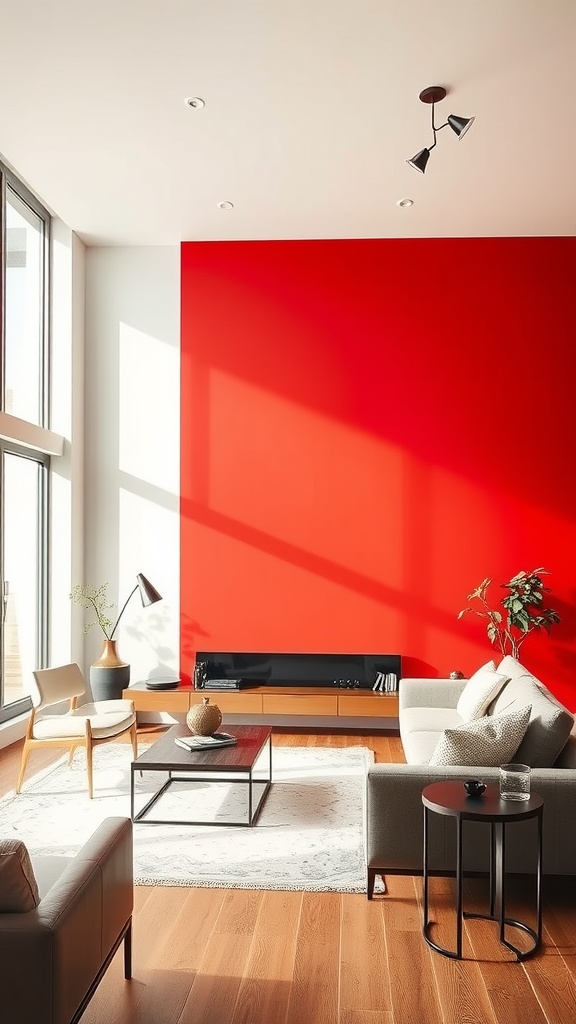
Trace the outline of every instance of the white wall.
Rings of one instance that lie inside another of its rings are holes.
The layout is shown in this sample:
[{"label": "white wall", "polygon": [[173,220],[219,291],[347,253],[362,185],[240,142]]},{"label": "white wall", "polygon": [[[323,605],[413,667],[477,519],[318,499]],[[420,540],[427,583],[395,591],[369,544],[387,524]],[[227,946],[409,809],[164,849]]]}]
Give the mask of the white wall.
[{"label": "white wall", "polygon": [[[84,577],[73,582],[97,585],[109,582],[108,597],[120,608],[136,583],[136,574],[141,571],[163,595],[163,602],[143,609],[138,594],[131,599],[117,634],[119,654],[131,664],[131,681],[154,676],[175,675],[179,669],[179,488],[180,373],[180,248],[176,247],[88,248],[86,259],[86,305],[84,495],[85,518]],[[86,637],[83,668],[88,676],[88,667],[100,652],[102,635],[97,626]],[[80,621],[85,614],[79,606],[73,606]]]},{"label": "white wall", "polygon": [[50,502],[51,506],[50,535],[50,603],[51,611],[49,653],[49,665],[62,664],[72,660],[83,664],[83,633],[75,619],[69,596],[74,581],[83,571],[84,537],[84,451],[85,260],[86,247],[61,221],[54,219],[52,225],[52,283],[51,306],[52,333],[51,372],[51,428],[64,437],[63,456],[51,460]]}]

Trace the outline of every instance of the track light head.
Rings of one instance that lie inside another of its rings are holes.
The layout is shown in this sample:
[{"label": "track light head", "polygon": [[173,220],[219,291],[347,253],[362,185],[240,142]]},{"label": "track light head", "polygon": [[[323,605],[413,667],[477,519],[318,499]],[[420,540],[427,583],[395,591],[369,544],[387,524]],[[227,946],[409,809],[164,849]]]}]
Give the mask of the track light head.
[{"label": "track light head", "polygon": [[449,125],[457,135],[458,139],[461,139],[466,133],[473,123],[475,119],[474,117],[470,118],[465,118],[454,115],[449,115],[447,120]]},{"label": "track light head", "polygon": [[424,148],[412,158],[406,161],[407,163],[421,173],[424,174],[427,163],[430,155],[430,151],[428,148]]}]

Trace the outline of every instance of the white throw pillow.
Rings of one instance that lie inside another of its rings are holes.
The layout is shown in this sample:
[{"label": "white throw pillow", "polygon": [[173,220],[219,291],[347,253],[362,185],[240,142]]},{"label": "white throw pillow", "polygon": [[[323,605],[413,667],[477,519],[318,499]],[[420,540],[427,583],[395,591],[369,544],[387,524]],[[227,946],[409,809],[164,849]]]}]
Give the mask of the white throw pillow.
[{"label": "white throw pillow", "polygon": [[519,710],[507,714],[488,716],[445,730],[438,742],[429,763],[431,765],[455,765],[485,767],[495,767],[508,762],[513,758],[522,741],[530,720],[531,706],[527,706]]},{"label": "white throw pillow", "polygon": [[485,715],[489,705],[498,695],[504,686],[509,680],[509,676],[496,671],[494,662],[490,661],[475,672],[467,682],[461,694],[456,707],[457,712],[465,722],[472,721]]}]

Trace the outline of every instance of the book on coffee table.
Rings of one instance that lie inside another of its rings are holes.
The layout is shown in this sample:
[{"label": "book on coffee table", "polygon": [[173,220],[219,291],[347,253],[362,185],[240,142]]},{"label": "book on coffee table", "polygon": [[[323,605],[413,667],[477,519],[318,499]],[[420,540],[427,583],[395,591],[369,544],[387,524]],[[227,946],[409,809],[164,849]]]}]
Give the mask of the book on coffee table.
[{"label": "book on coffee table", "polygon": [[195,735],[179,737],[175,737],[174,742],[178,745],[190,751],[210,749],[236,744],[237,740],[235,736],[227,733],[218,732],[208,736]]}]

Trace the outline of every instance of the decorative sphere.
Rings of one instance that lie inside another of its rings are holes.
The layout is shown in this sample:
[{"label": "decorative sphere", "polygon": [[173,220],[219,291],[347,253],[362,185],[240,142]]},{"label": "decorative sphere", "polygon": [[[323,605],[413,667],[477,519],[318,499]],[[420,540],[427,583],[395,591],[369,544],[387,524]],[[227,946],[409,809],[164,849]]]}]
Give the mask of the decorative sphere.
[{"label": "decorative sphere", "polygon": [[186,715],[186,723],[192,734],[203,736],[207,736],[211,735],[218,730],[222,720],[222,714],[219,708],[215,705],[210,704],[210,697],[204,696],[201,704],[191,706]]}]

